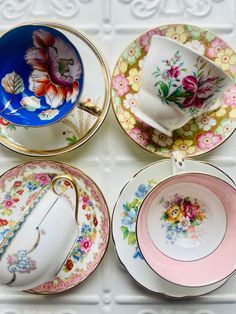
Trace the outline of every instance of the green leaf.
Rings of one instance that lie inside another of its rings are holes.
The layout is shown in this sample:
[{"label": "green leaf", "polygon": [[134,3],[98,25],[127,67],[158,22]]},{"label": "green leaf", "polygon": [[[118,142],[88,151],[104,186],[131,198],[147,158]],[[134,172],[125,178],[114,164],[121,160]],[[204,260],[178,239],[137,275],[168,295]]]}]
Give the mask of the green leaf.
[{"label": "green leaf", "polygon": [[178,86],[180,87],[177,87],[174,91],[168,98],[169,100],[170,96],[172,99],[172,97],[176,98],[174,97],[179,97],[181,94],[182,90],[182,86]]},{"label": "green leaf", "polygon": [[126,239],[128,237],[129,233],[128,229],[127,229],[123,231],[123,239]]},{"label": "green leaf", "polygon": [[77,143],[77,139],[75,135],[74,135],[70,137],[67,137],[66,140],[68,141],[69,145],[73,145],[73,144]]},{"label": "green leaf", "polygon": [[163,220],[167,220],[169,216],[166,212],[164,213],[163,213],[160,219]]},{"label": "green leaf", "polygon": [[166,97],[167,96],[169,92],[169,88],[167,84],[161,81],[160,80],[159,85],[163,96]]},{"label": "green leaf", "polygon": [[128,235],[128,245],[131,245],[132,243],[132,245],[136,243],[136,233],[134,232],[130,232]]},{"label": "green leaf", "polygon": [[139,200],[135,198],[130,204],[130,208],[135,208],[136,204],[137,206],[138,201]]}]

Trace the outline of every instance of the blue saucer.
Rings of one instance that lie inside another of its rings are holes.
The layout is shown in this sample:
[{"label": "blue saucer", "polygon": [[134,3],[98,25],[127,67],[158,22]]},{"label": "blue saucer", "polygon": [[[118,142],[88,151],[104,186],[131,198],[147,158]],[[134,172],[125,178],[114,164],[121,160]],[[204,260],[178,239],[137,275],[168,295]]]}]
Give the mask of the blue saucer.
[{"label": "blue saucer", "polygon": [[68,114],[72,109],[80,97],[83,89],[84,73],[82,61],[79,53],[73,44],[69,41],[65,35],[53,28],[40,25],[35,26],[31,25],[25,25],[13,29],[3,35],[0,39],[0,116],[14,124],[22,126],[38,127],[48,125],[56,122]]}]

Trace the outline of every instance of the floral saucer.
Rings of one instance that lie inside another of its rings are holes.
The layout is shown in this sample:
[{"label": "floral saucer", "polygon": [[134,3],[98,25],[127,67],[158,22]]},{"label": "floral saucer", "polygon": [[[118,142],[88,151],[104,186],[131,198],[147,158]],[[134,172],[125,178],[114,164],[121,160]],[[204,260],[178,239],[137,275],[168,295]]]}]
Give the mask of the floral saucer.
[{"label": "floral saucer", "polygon": [[[38,128],[25,127],[21,127],[9,122],[3,118],[0,118],[0,143],[13,151],[32,156],[53,156],[68,152],[80,146],[89,140],[95,134],[102,124],[107,114],[109,108],[110,94],[110,76],[108,67],[103,56],[86,35],[68,26],[54,23],[42,23],[46,26],[55,28],[67,36],[75,47],[79,47],[79,51],[82,59],[85,71],[85,78],[86,82],[83,89],[83,97],[80,101],[88,108],[92,103],[101,108],[101,113],[98,118],[76,107],[64,118],[57,122],[51,125]],[[91,86],[96,86],[96,88],[91,88]]]},{"label": "floral saucer", "polygon": [[[170,160],[163,160],[152,164],[143,169],[134,176],[123,188],[118,199],[113,212],[112,223],[112,230],[113,238],[118,256],[121,262],[126,268],[130,275],[141,285],[148,290],[170,296],[176,297],[199,296],[210,292],[221,286],[226,280],[204,287],[193,288],[180,286],[172,283],[164,279],[155,273],[146,263],[139,249],[135,233],[137,216],[144,197],[148,194],[150,190],[160,182],[171,175],[171,164]],[[202,162],[190,160],[185,160],[187,171],[195,172],[203,172],[217,177],[234,186],[234,182],[223,172],[217,168],[209,164]]]},{"label": "floral saucer", "polygon": [[134,113],[138,104],[138,92],[140,88],[140,79],[145,58],[150,46],[150,40],[152,36],[156,34],[170,38],[193,49],[213,61],[236,80],[236,55],[235,51],[216,35],[211,32],[196,26],[176,24],[157,27],[150,30],[141,35],[128,46],[119,57],[114,70],[112,80],[112,102],[115,115],[120,125],[127,135],[139,145],[148,151],[152,152],[163,157],[169,157],[171,152],[175,150],[180,150],[185,157],[196,156],[208,152],[223,143],[234,131],[236,127],[236,85],[234,85],[224,94],[223,98],[218,100],[221,105],[218,110],[204,114],[192,120],[179,129],[175,130],[172,137],[170,137],[149,126],[135,117]]},{"label": "floral saucer", "polygon": [[[0,240],[4,238],[4,234],[8,232],[9,228],[19,216],[21,209],[34,199],[40,190],[50,182],[55,175],[62,174],[69,174],[75,179],[79,189],[79,201],[80,205],[79,212],[80,230],[76,241],[58,275],[50,281],[42,284],[28,292],[40,294],[53,294],[67,290],[77,285],[86,279],[97,267],[101,261],[106,251],[109,239],[109,215],[106,202],[101,192],[95,183],[88,177],[79,170],[63,163],[52,161],[35,161],[22,164],[11,169],[4,173],[0,178],[0,205]],[[58,187],[68,198],[70,202],[75,203],[75,197],[72,187],[63,180]],[[17,261],[12,262],[17,263]]]}]

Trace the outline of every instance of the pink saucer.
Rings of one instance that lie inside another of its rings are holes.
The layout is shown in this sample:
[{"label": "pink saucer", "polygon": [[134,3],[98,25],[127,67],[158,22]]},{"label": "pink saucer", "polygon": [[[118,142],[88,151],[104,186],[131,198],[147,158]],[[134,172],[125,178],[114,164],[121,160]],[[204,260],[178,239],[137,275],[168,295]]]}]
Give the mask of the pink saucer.
[{"label": "pink saucer", "polygon": [[226,278],[235,271],[236,263],[236,252],[235,248],[236,230],[236,193],[235,189],[223,180],[213,176],[201,173],[185,173],[170,177],[159,184],[147,195],[142,204],[139,213],[136,230],[138,243],[143,256],[147,263],[158,275],[171,282],[182,286],[195,287],[207,286]]}]

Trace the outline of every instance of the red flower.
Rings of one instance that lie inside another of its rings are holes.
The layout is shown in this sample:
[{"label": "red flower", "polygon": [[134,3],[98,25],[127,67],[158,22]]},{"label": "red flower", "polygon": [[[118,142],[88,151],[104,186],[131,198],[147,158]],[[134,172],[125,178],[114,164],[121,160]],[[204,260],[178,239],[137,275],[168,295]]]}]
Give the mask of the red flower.
[{"label": "red flower", "polygon": [[72,269],[74,264],[73,263],[71,259],[68,259],[65,265],[66,269],[69,271],[73,270]]},{"label": "red flower", "polygon": [[171,67],[167,72],[169,76],[169,77],[173,78],[177,78],[181,73],[179,67],[180,66],[176,66],[172,65]]},{"label": "red flower", "polygon": [[18,202],[19,200],[19,198],[13,198],[14,203],[15,202]]},{"label": "red flower", "polygon": [[191,203],[185,203],[183,204],[185,216],[188,217],[189,217],[190,220],[194,220],[199,212],[199,208],[195,205]]},{"label": "red flower", "polygon": [[85,215],[88,221],[89,219],[90,221],[91,215],[91,214],[87,214]]},{"label": "red flower", "polygon": [[84,196],[82,200],[83,200],[83,203],[88,203],[88,197]]},{"label": "red flower", "polygon": [[0,118],[0,124],[4,125],[5,126],[6,126],[10,124],[11,123],[1,117]]},{"label": "red flower", "polygon": [[18,190],[16,193],[20,195],[22,195],[24,191],[25,190]]},{"label": "red flower", "polygon": [[0,226],[6,226],[8,223],[9,222],[5,219],[0,219]]},{"label": "red flower", "polygon": [[98,221],[96,217],[97,216],[94,216],[93,221],[94,226],[96,227],[98,225]]},{"label": "red flower", "polygon": [[14,201],[10,199],[4,201],[4,206],[8,208],[12,206],[14,203]]},{"label": "red flower", "polygon": [[13,185],[14,188],[20,187],[22,184],[22,182],[20,181],[15,181]]}]

